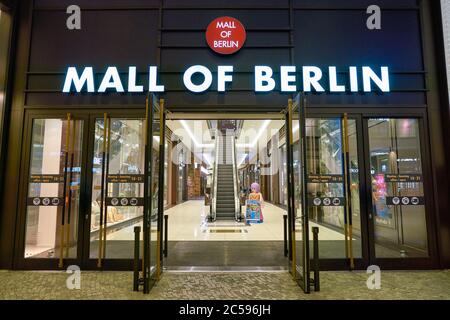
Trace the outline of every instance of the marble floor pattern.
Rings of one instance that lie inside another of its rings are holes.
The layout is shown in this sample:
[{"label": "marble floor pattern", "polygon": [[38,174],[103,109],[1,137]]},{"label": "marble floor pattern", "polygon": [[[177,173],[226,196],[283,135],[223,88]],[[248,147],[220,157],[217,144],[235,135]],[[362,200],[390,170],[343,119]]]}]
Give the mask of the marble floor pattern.
[{"label": "marble floor pattern", "polygon": [[247,273],[243,272],[213,273],[164,273],[161,279],[148,295],[132,291],[132,272],[99,272],[91,271],[81,272],[81,289],[69,290],[65,284],[69,275],[62,271],[0,271],[0,300],[15,300],[22,299],[45,300],[77,299],[86,300],[138,300],[147,299],[151,300],[208,299],[245,300],[271,299],[282,300],[362,299],[367,300],[395,300],[399,299],[422,300],[436,299],[450,300],[450,270],[438,271],[382,271],[381,278],[381,288],[377,290],[369,290],[366,284],[368,276],[364,271],[352,272],[345,271],[337,272],[321,272],[321,291],[304,294],[287,272]]},{"label": "marble floor pattern", "polygon": [[[254,224],[247,226],[243,223],[225,220],[208,223],[206,218],[209,213],[209,207],[204,206],[204,200],[190,200],[168,209],[163,212],[169,216],[169,241],[241,241],[245,240],[262,241],[283,241],[283,216],[287,211],[269,203],[265,203],[263,208],[264,222],[260,224]],[[134,226],[130,226],[108,235],[108,240],[134,240],[133,230]],[[319,225],[319,240],[344,240],[344,235],[340,233],[325,227]],[[242,228],[245,232],[237,233],[215,233],[210,230],[223,229],[225,228]],[[310,222],[311,226],[318,226],[317,224]],[[245,213],[245,205],[241,210]],[[312,239],[312,232],[309,237]]]}]

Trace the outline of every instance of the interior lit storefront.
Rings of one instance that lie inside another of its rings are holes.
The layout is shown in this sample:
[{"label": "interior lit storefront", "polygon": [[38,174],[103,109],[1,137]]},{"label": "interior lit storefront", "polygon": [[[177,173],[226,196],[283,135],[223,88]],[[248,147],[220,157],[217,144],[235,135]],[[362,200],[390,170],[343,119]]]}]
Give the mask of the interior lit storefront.
[{"label": "interior lit storefront", "polygon": [[[318,227],[320,266],[323,270],[364,269],[374,264],[387,269],[430,269],[448,266],[448,244],[444,244],[448,204],[446,139],[442,135],[445,124],[442,95],[427,82],[440,83],[435,71],[439,64],[432,53],[435,44],[429,3],[404,0],[399,4],[382,1],[386,9],[383,30],[367,30],[364,7],[354,1],[345,1],[346,6],[330,1],[264,1],[264,8],[235,1],[225,6],[219,2],[182,4],[178,1],[150,1],[144,8],[136,1],[119,1],[99,6],[82,0],[84,26],[79,30],[65,29],[65,1],[37,0],[24,2],[20,8],[15,78],[8,137],[0,235],[2,267],[13,269],[62,269],[73,263],[89,270],[132,270],[135,251],[135,227],[140,227],[140,254],[149,257],[150,271],[255,269],[290,270],[304,266],[305,251],[312,251],[312,227]],[[205,31],[211,21],[220,16],[236,17],[245,26],[247,39],[241,51],[220,56],[205,44]],[[264,222],[246,224],[247,203],[253,182],[258,184],[263,201]],[[257,91],[257,67],[271,67],[273,89]],[[186,74],[192,67],[205,73],[186,85]],[[282,74],[290,65],[297,80],[284,81]],[[191,90],[211,75],[208,89]],[[307,72],[324,75],[306,82]],[[221,75],[220,66],[234,66]],[[291,84],[296,81],[296,90],[283,90]],[[223,81],[233,72],[234,80]],[[147,86],[160,91],[148,93]],[[23,26],[32,19],[31,29]]]},{"label": "interior lit storefront", "polygon": [[[344,201],[344,169],[349,174],[352,214],[352,259],[362,259],[365,254],[363,241],[373,241],[376,256],[382,258],[428,257],[428,245],[421,139],[418,118],[365,118],[353,117],[347,120],[348,159],[345,159],[342,117],[307,117],[306,129],[308,184],[308,213],[310,224],[319,227],[320,256],[325,259],[349,259],[348,244],[345,239],[347,224],[343,205],[333,201]],[[89,238],[89,258],[96,261],[101,253],[106,260],[133,259],[134,226],[142,226],[143,216],[144,131],[145,119],[117,118],[113,116],[106,118],[94,118],[88,121],[48,117],[30,119],[31,141],[25,245],[25,258],[31,260],[38,259],[75,258],[78,252],[79,218],[82,185],[88,182],[91,192]],[[286,264],[283,257],[283,215],[287,214],[287,188],[286,123],[281,120],[234,120],[240,130],[236,143],[240,198],[248,198],[251,183],[256,182],[260,184],[267,211],[265,224],[250,227],[233,219],[220,223],[209,223],[210,207],[205,198],[210,191],[215,153],[211,129],[225,120],[168,120],[165,127],[164,178],[164,191],[158,195],[164,198],[164,214],[169,216],[169,253],[166,266],[171,267],[171,259],[176,267],[197,265],[201,259],[178,259],[186,254],[211,250],[224,256],[216,244],[200,243],[195,241],[237,241],[241,247],[253,248],[257,256],[263,248],[274,246],[277,258],[256,264],[281,267]],[[364,220],[361,216],[362,207],[368,200],[361,191],[362,179],[372,189],[371,201],[375,218],[373,240],[362,233]],[[64,232],[67,239],[66,247],[61,247],[61,218],[64,185],[69,183],[61,178],[65,166],[64,161],[68,161],[70,187],[71,208]],[[83,163],[84,130],[89,122],[94,128],[87,163]],[[100,244],[101,220],[105,218],[106,232],[102,249]],[[254,266],[256,256],[249,259],[240,258],[238,265]],[[405,202],[405,195],[409,201],[418,201],[413,205],[395,206],[396,197]],[[201,265],[221,266],[205,254]],[[299,140],[299,126],[293,128],[294,142]],[[91,177],[83,180],[83,172],[91,172]],[[241,213],[245,213],[245,200],[241,200]],[[72,150],[68,156],[58,157],[66,150]],[[106,216],[101,218],[102,206],[106,207]],[[363,145],[361,136],[367,136],[369,141]],[[153,136],[153,144],[159,144],[158,137]],[[36,203],[40,201],[50,201],[53,205]],[[300,153],[298,146],[292,150],[295,155]],[[367,134],[361,134],[362,123]],[[359,169],[366,166],[371,169],[365,171]],[[322,205],[315,203],[318,198],[322,201]]]}]

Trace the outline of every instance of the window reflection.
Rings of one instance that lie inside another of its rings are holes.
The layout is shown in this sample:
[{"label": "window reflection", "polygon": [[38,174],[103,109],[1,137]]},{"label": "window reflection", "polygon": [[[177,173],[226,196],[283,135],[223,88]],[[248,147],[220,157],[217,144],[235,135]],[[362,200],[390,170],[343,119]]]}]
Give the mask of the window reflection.
[{"label": "window reflection", "polygon": [[[33,119],[27,206],[26,223],[25,250],[24,254],[25,258],[59,258],[63,254],[64,258],[75,258],[77,249],[79,204],[80,198],[81,163],[82,155],[82,131],[83,127],[81,121],[71,121],[71,128],[69,132],[68,120],[54,119]],[[70,201],[70,220],[68,220],[69,205],[63,206],[64,186]],[[63,211],[65,218],[63,234],[62,219]],[[73,152],[73,157],[66,153]],[[71,192],[69,197],[69,187]]]},{"label": "window reflection", "polygon": [[419,124],[417,119],[372,119],[368,120],[369,132],[370,156],[370,172],[372,179],[372,202],[374,215],[376,257],[422,257],[428,254],[422,171],[422,165],[420,147]]},{"label": "window reflection", "polygon": [[[104,144],[105,128],[103,119],[97,119],[95,125],[95,136],[93,162],[92,198],[91,205],[91,234],[90,257],[97,258],[99,251],[100,214],[102,203],[101,195],[102,179],[102,166],[107,165],[107,176],[104,182],[107,182],[106,197],[111,199],[106,211],[107,235],[105,258],[133,258],[133,242],[134,238],[133,227],[137,225],[142,225],[143,211],[142,203],[134,205],[133,199],[143,199],[144,194],[142,176],[144,172],[144,166],[143,119],[111,119],[109,150],[104,156]],[[115,176],[123,177],[121,181],[111,180]]]},{"label": "window reflection", "polygon": [[[343,168],[344,164],[343,153],[343,126],[341,118],[318,118],[316,119],[307,119],[306,127],[307,143],[307,168],[309,176],[324,177],[331,177],[339,180],[333,181],[316,183],[309,180],[307,194],[309,200],[308,211],[311,226],[319,226],[320,256],[324,258],[346,258],[345,230],[346,224],[344,217],[344,173]],[[350,175],[350,183],[353,227],[352,242],[353,257],[361,257],[360,199],[359,194],[359,178],[356,121],[349,118],[347,131],[349,144],[349,162],[346,169]]]}]

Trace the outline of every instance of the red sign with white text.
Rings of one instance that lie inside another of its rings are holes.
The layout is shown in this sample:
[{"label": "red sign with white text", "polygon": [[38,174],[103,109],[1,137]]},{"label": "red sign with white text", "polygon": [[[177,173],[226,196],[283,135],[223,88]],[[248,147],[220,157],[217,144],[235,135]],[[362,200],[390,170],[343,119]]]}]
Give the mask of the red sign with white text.
[{"label": "red sign with white text", "polygon": [[207,29],[206,34],[206,40],[210,48],[217,53],[226,55],[235,53],[240,50],[243,46],[246,39],[246,32],[244,27],[240,21],[232,17],[225,16],[217,18],[210,23]]}]

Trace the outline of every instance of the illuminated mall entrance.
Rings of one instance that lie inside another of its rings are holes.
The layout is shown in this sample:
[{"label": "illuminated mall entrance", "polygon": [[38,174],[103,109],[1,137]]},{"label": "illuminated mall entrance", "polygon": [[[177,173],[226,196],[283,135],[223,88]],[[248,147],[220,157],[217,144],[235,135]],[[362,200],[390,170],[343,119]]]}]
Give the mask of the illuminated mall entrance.
[{"label": "illuminated mall entrance", "polygon": [[[424,134],[424,115],[419,112],[413,114],[381,109],[372,114],[363,110],[306,109],[305,126],[301,126],[300,103],[290,100],[287,108],[276,114],[173,113],[164,111],[163,101],[153,98],[147,110],[119,110],[66,112],[61,110],[27,112],[24,166],[28,177],[22,192],[21,220],[25,227],[19,244],[22,254],[18,259],[17,267],[28,269],[59,269],[73,263],[92,270],[131,270],[133,265],[134,227],[141,226],[141,253],[148,273],[157,279],[163,270],[262,270],[294,270],[300,274],[304,272],[308,255],[312,227],[319,227],[320,269],[360,269],[374,263],[383,267],[428,265],[429,249],[430,180],[426,179],[429,165],[423,155],[427,153]],[[247,209],[255,182],[263,204],[261,216],[250,218]],[[307,214],[301,215],[303,198]],[[302,149],[307,159],[302,166]]]},{"label": "illuminated mall entrance", "polygon": [[[235,268],[286,270],[289,262],[284,254],[284,218],[287,214],[287,161],[285,131],[285,121],[280,119],[264,119],[263,115],[254,115],[253,118],[239,119],[234,114],[232,119],[191,119],[174,119],[169,113],[169,119],[166,123],[166,157],[168,166],[165,172],[167,184],[165,213],[168,217],[168,254],[164,266],[170,270],[188,269],[193,270]],[[252,196],[262,202],[263,209],[252,217],[246,214],[246,203]],[[252,195],[251,184],[258,187]]]}]

